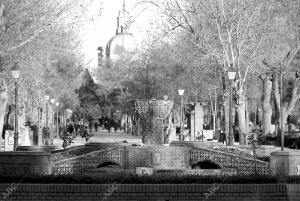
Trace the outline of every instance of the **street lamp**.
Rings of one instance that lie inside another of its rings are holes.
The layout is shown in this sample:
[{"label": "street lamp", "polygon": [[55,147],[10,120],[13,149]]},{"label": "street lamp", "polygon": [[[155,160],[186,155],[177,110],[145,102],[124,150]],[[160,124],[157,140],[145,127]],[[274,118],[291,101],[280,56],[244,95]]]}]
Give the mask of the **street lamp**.
[{"label": "street lamp", "polygon": [[228,145],[231,146],[233,145],[233,138],[234,140],[233,133],[233,128],[232,123],[233,125],[232,119],[233,121],[232,116],[232,110],[233,106],[232,102],[233,90],[232,84],[233,86],[233,80],[235,79],[237,71],[232,67],[232,64],[228,70],[228,77],[230,81],[230,90],[229,107],[229,132],[228,141]]},{"label": "street lamp", "polygon": [[49,138],[48,140],[49,136],[49,129],[48,124],[49,126],[48,121],[48,102],[50,97],[48,96],[50,95],[45,95],[46,103],[46,127],[44,131],[45,133],[45,138],[46,138],[44,142],[45,142],[45,145],[49,145],[49,140],[48,142]]},{"label": "street lamp", "polygon": [[14,141],[14,150],[15,152],[18,145],[18,114],[18,105],[17,107],[18,99],[18,81],[20,77],[20,71],[19,67],[17,63],[15,63],[15,64],[11,71],[13,79],[15,80],[15,124]]},{"label": "street lamp", "polygon": [[51,100],[50,100],[52,104],[51,107],[52,111],[51,112],[51,123],[50,138],[50,144],[53,145],[54,131],[54,108],[55,98],[51,98]]},{"label": "street lamp", "polygon": [[181,96],[180,112],[180,130],[179,141],[182,141],[182,112],[183,114],[182,110],[183,104],[183,99],[184,89],[179,89],[178,92],[179,96]]},{"label": "street lamp", "polygon": [[48,107],[49,95],[45,95],[46,103],[46,128],[48,128]]},{"label": "street lamp", "polygon": [[56,105],[56,110],[57,108],[56,115],[56,137],[60,136],[59,135],[59,130],[58,121],[59,117],[58,116],[58,112],[59,102],[57,102]]},{"label": "street lamp", "polygon": [[52,104],[52,119],[51,123],[53,126],[54,122],[54,108],[55,98],[51,98],[51,100],[50,100]]}]

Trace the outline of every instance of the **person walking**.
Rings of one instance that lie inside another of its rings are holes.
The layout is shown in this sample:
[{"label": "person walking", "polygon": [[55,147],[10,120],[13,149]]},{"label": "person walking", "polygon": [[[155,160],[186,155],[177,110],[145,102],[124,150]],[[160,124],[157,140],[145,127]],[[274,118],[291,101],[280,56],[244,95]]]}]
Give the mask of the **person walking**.
[{"label": "person walking", "polygon": [[67,128],[69,134],[72,135],[73,135],[74,129],[74,128],[71,122],[69,122]]},{"label": "person walking", "polygon": [[79,125],[76,121],[74,124],[75,135],[77,136],[78,134],[79,129]]},{"label": "person walking", "polygon": [[107,122],[107,127],[109,133],[111,130],[112,123],[111,119],[108,119]]},{"label": "person walking", "polygon": [[97,119],[94,123],[95,132],[99,131],[98,130],[98,124]]},{"label": "person walking", "polygon": [[92,121],[90,119],[88,124],[90,132],[92,132]]}]

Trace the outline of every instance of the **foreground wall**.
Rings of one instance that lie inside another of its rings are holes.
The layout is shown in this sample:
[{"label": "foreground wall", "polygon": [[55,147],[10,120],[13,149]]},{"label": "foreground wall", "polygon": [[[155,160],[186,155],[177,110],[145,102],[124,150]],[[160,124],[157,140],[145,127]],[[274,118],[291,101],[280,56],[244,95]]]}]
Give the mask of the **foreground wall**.
[{"label": "foreground wall", "polygon": [[95,200],[99,201],[110,200],[124,200],[139,201],[143,200],[164,201],[181,200],[179,201],[195,200],[199,201],[206,200],[227,200],[225,201],[236,200],[244,201],[249,200],[266,200],[275,201],[279,200],[298,201],[300,196],[300,185],[294,184],[238,184],[234,185],[230,184],[112,184],[108,185],[100,184],[18,184],[0,184],[0,192],[4,192],[0,196],[0,200],[34,200],[87,200]]},{"label": "foreground wall", "polygon": [[0,152],[0,175],[3,176],[15,176],[36,175],[46,175],[51,174],[51,169],[50,154],[45,152],[26,152],[13,151],[9,152]]},{"label": "foreground wall", "polygon": [[[237,154],[202,148],[196,148],[185,146],[144,146],[140,147],[128,146],[120,146],[118,147],[111,147],[106,149],[94,151],[83,155],[53,162],[52,167],[52,173],[56,175],[67,174],[81,173],[88,169],[93,169],[106,162],[112,162],[118,164],[121,168],[130,169],[134,169],[137,167],[152,167],[156,169],[191,169],[191,167],[199,162],[208,161],[216,164],[223,168],[235,168],[240,175],[252,175],[255,171],[255,166],[253,158],[249,156],[241,156]],[[256,173],[262,175],[267,175],[269,172],[269,163],[256,160]]]}]

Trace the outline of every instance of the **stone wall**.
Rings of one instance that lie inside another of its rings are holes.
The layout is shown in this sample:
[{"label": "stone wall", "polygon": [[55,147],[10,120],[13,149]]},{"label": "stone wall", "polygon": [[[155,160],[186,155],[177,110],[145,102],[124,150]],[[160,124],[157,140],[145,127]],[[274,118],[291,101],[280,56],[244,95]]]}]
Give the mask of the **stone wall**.
[{"label": "stone wall", "polygon": [[[94,169],[106,162],[110,162],[115,163],[122,168],[129,169],[134,169],[137,167],[151,167],[158,169],[175,170],[190,169],[199,162],[207,161],[215,164],[222,168],[233,168],[237,170],[238,174],[243,175],[248,175],[254,173],[256,163],[256,169],[258,174],[265,175],[269,173],[269,163],[261,161],[254,161],[252,157],[248,157],[210,149],[181,146],[143,146],[139,147],[131,146],[119,146],[119,145],[108,147],[104,149],[93,151],[98,145],[83,148],[71,149],[67,153],[59,152],[53,154],[42,152],[0,152],[0,175],[25,175],[29,170],[29,174],[75,174],[84,172],[87,169]],[[76,156],[78,153],[83,155]]]},{"label": "stone wall", "polygon": [[271,153],[270,162],[270,171],[272,175],[300,175],[300,152],[294,151],[291,152],[287,151],[279,151]]},{"label": "stone wall", "polygon": [[55,162],[52,165],[52,174],[58,175],[61,174],[77,174],[82,172],[86,169],[92,169],[96,168],[103,163],[108,162],[113,162],[119,165],[121,166],[119,167],[124,167],[124,161],[122,160],[126,157],[123,157],[124,153],[124,149],[122,148],[109,148],[104,150],[94,151],[84,155],[70,158],[63,160]]},{"label": "stone wall", "polygon": [[[199,103],[195,103],[195,108],[192,112],[191,119],[191,141],[195,141],[197,140],[196,137],[199,136],[198,133],[200,134],[202,133],[204,120],[202,119],[204,118],[203,105],[202,105]],[[195,123],[196,121],[196,125]]]},{"label": "stone wall", "polygon": [[50,155],[49,153],[41,152],[0,152],[0,175],[11,176],[27,175],[28,174],[35,175],[33,174],[44,175],[51,174],[51,165],[50,158],[49,160]]},{"label": "stone wall", "polygon": [[141,147],[128,147],[127,150],[128,160],[128,164],[127,168],[132,168],[139,167],[150,166],[156,169],[185,169],[190,168],[190,149],[186,147],[174,147],[154,146],[145,146]]},{"label": "stone wall", "polygon": [[259,160],[254,161],[254,159],[249,157],[244,157],[234,154],[213,150],[202,148],[196,148],[192,150],[191,157],[191,161],[192,165],[204,160],[207,160],[215,163],[221,166],[221,168],[235,168],[240,175],[250,175],[254,173],[256,170],[256,173],[261,175],[265,175],[269,174],[269,163],[263,161],[259,161]]},{"label": "stone wall", "polygon": [[250,157],[245,157],[234,154],[208,149],[182,146],[172,146],[168,147],[162,146],[143,146],[139,147],[125,146],[106,148],[105,150],[94,151],[84,155],[54,162],[52,165],[53,174],[75,174],[83,172],[86,169],[91,169],[96,168],[101,164],[105,162],[112,162],[118,164],[121,168],[130,169],[134,169],[137,167],[152,167],[156,169],[191,169],[191,167],[197,163],[205,160],[216,164],[222,168],[235,168],[240,175],[249,175],[254,173],[256,168],[256,172],[261,175],[265,175],[269,173],[269,165],[267,162],[259,161],[255,161]]},{"label": "stone wall", "polygon": [[195,200],[200,201],[213,200],[217,201],[222,200],[226,201],[231,200],[263,200],[268,201],[281,200],[298,201],[300,196],[300,185],[296,184],[107,184],[109,185],[103,184],[20,184],[16,185],[12,184],[0,184],[0,191],[4,193],[0,194],[0,199],[15,200],[23,201],[28,200],[36,201],[41,200],[82,200],[80,201],[88,200],[117,201],[121,200],[136,201],[146,200],[157,201],[171,201],[176,200],[184,201]]}]

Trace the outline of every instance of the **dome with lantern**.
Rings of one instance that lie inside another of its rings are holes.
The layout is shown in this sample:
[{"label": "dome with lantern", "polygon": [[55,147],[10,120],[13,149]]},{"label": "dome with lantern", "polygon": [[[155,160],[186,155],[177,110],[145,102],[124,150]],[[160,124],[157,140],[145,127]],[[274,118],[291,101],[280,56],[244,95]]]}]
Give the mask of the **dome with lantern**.
[{"label": "dome with lantern", "polygon": [[135,54],[136,50],[136,42],[135,38],[132,33],[129,33],[130,19],[130,15],[125,6],[125,2],[124,0],[122,10],[119,11],[119,14],[117,18],[117,24],[116,35],[111,38],[108,42],[106,46],[106,59],[110,61],[112,61],[116,60],[122,56],[129,57],[133,56]]}]

